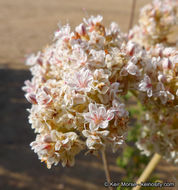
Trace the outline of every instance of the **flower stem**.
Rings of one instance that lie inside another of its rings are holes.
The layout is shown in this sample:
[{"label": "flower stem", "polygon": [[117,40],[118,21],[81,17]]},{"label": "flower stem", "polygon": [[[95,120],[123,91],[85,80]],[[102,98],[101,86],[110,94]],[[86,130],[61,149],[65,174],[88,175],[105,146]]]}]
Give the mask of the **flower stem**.
[{"label": "flower stem", "polygon": [[[105,149],[101,150],[101,151],[103,163],[104,168],[106,177],[108,183],[111,183],[110,173],[109,172],[109,168],[106,156]],[[112,190],[114,189],[110,186],[107,187],[111,190]]]},{"label": "flower stem", "polygon": [[[136,183],[139,184],[142,182],[145,182],[150,175],[153,171],[161,159],[161,155],[157,153],[156,152],[152,158],[143,172],[139,178]],[[137,185],[137,186],[132,189],[134,190],[138,190],[142,187],[139,185]]]},{"label": "flower stem", "polygon": [[128,30],[130,30],[132,28],[134,19],[135,8],[136,4],[136,0],[132,0],[132,7],[130,17],[129,26]]}]

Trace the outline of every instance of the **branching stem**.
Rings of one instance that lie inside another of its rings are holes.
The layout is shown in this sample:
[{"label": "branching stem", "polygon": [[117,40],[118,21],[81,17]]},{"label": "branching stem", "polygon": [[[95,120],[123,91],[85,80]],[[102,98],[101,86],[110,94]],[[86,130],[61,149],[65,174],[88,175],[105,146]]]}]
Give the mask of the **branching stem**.
[{"label": "branching stem", "polygon": [[[139,178],[136,183],[139,184],[142,182],[145,182],[153,171],[161,159],[161,155],[160,155],[157,153],[156,152],[152,158],[143,172]],[[137,186],[132,189],[134,190],[138,190],[142,187],[138,185]]]},{"label": "branching stem", "polygon": [[[110,173],[109,172],[109,168],[106,156],[105,149],[101,150],[101,151],[103,163],[104,168],[106,177],[108,184],[112,183],[111,182]],[[113,187],[109,186],[108,185],[109,190],[113,190]]]}]

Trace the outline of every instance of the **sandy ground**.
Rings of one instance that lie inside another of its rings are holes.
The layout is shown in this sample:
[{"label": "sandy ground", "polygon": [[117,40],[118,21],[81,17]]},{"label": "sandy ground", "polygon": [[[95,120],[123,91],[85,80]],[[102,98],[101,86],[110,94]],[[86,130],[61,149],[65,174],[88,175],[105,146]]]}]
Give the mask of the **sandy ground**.
[{"label": "sandy ground", "polygon": [[[0,190],[58,190],[62,189],[69,190],[102,190],[106,189],[103,185],[105,178],[101,162],[101,158],[96,159],[94,156],[83,156],[83,153],[77,157],[75,168],[62,168],[61,166],[55,167],[49,170],[37,159],[37,155],[30,150],[29,143],[35,139],[34,135],[27,121],[28,113],[24,110],[30,106],[24,98],[24,93],[20,90],[23,85],[23,81],[30,77],[30,73],[24,65],[25,55],[36,52],[51,42],[53,37],[53,33],[57,28],[57,22],[64,24],[68,21],[73,27],[81,22],[84,16],[102,14],[104,17],[104,22],[107,26],[111,21],[116,21],[120,26],[123,31],[127,32],[131,5],[131,0],[62,0],[0,0],[0,91],[0,173]],[[178,170],[169,164],[163,162],[157,167],[156,174],[162,179],[174,181],[173,174],[178,172]],[[116,166],[115,162],[119,153],[113,155],[109,151],[109,158],[112,180],[117,182],[125,175],[124,171]],[[136,15],[137,19],[138,13],[139,8],[151,0],[137,0]]]},{"label": "sandy ground", "polygon": [[[95,15],[99,14],[103,15],[105,24],[109,25],[110,22],[114,21],[118,23],[123,31],[127,31],[128,27],[131,5],[132,0],[49,0],[0,0],[0,57],[0,61],[1,67],[15,68],[24,68],[24,56],[31,53],[36,52],[51,42],[53,35],[54,31],[57,30],[57,25],[59,22],[63,24],[70,23],[73,27],[79,24],[82,20],[82,18],[88,15]],[[151,0],[137,0],[137,4],[135,12],[136,18],[138,17],[138,13],[141,6],[150,1]]]}]

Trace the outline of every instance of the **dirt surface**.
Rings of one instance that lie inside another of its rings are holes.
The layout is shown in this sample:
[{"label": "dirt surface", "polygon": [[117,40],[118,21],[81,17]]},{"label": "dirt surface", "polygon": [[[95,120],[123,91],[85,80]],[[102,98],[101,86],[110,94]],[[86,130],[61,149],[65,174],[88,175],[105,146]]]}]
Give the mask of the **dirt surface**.
[{"label": "dirt surface", "polygon": [[[92,15],[102,14],[104,17],[104,22],[107,26],[111,21],[116,21],[120,26],[123,31],[127,31],[131,5],[131,0],[70,0],[49,0],[0,0],[0,78],[0,167],[0,190],[58,190],[62,189],[67,190],[105,190],[103,184],[105,180],[105,176],[101,162],[101,158],[96,158],[90,155],[85,157],[83,153],[77,157],[75,167],[71,168],[53,167],[50,171],[38,160],[37,155],[30,150],[29,143],[35,139],[34,135],[27,120],[28,112],[24,110],[30,106],[24,98],[24,93],[20,90],[23,85],[23,81],[31,77],[29,72],[24,65],[24,56],[31,53],[36,52],[51,42],[53,37],[53,33],[57,28],[57,24],[59,21],[63,24],[69,22],[73,27],[81,22],[84,16],[94,14]],[[165,162],[161,162],[157,168],[156,173],[162,179],[169,181],[175,181],[172,174],[178,173],[178,169],[170,165]],[[116,166],[115,162],[119,152],[115,154],[108,153],[112,180],[116,182],[120,181],[121,177],[125,175],[124,171]],[[137,19],[138,13],[139,8],[151,0],[137,0],[136,15]]]},{"label": "dirt surface", "polygon": [[[83,17],[100,14],[104,16],[104,23],[107,25],[113,21],[117,22],[120,26],[123,31],[127,31],[129,21],[131,5],[132,0],[49,0],[0,0],[0,45],[0,61],[1,67],[16,68],[25,68],[24,63],[24,56],[31,53],[36,52],[41,49],[52,41],[54,31],[57,30],[57,23],[66,24],[68,21],[73,27],[77,25],[82,21]],[[137,20],[138,14],[140,7],[151,1],[149,0],[137,0],[137,4],[135,12],[136,17],[135,21]]]}]

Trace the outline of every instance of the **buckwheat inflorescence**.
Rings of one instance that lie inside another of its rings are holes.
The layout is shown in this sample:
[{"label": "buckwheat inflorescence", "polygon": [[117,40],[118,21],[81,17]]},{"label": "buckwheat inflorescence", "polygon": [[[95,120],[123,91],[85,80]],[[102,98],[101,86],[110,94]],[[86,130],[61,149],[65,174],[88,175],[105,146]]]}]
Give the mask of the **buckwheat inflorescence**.
[{"label": "buckwheat inflorescence", "polygon": [[178,117],[177,113],[178,95],[178,55],[178,51],[176,47],[176,43],[169,43],[169,35],[174,26],[177,22],[177,1],[171,0],[155,0],[152,4],[146,5],[141,11],[139,22],[139,26],[134,27],[130,32],[129,36],[129,40],[136,42],[146,49],[147,55],[151,60],[151,64],[145,64],[145,75],[139,86],[139,91],[141,91],[145,94],[138,94],[144,105],[147,109],[147,112],[145,118],[142,123],[143,127],[141,129],[141,135],[137,143],[138,148],[145,154],[149,155],[155,152],[159,153],[167,160],[177,164],[178,162]]},{"label": "buckwheat inflorescence", "polygon": [[175,26],[178,22],[177,7],[178,5],[177,0],[153,0],[153,2],[143,7],[140,12],[139,23],[139,24],[134,27],[129,33],[129,38],[133,39],[142,45],[146,46],[147,47],[161,43],[168,44],[169,42],[168,41],[170,33],[173,31]]},{"label": "buckwheat inflorescence", "polygon": [[123,142],[127,127],[128,113],[125,109],[124,104],[120,102],[118,95],[122,89],[118,90],[120,85],[117,71],[127,64],[130,57],[129,52],[123,50],[127,46],[124,42],[125,37],[120,31],[116,23],[112,23],[109,29],[105,28],[101,23],[103,17],[99,16],[96,17],[92,16],[88,19],[84,19],[84,23],[82,23],[72,32],[69,25],[65,25],[55,32],[53,44],[37,54],[29,56],[26,63],[31,66],[31,72],[33,76],[31,81],[27,80],[23,89],[26,93],[26,98],[32,105],[30,111],[29,122],[37,134],[36,140],[30,144],[41,160],[47,163],[48,169],[53,164],[57,164],[60,160],[63,166],[67,165],[71,167],[74,163],[74,157],[82,150],[87,148],[91,153],[102,149],[107,145],[111,145],[114,151],[120,146]]},{"label": "buckwheat inflorescence", "polygon": [[[178,63],[177,59],[178,53],[176,47],[169,47],[167,41],[167,36],[169,32],[169,27],[175,23],[175,2],[166,0],[167,6],[163,6],[163,2],[156,1],[142,10],[140,22],[139,31],[134,28],[128,35],[122,33],[116,23],[111,23],[110,27],[106,29],[102,22],[102,16],[92,16],[77,26],[73,32],[68,24],[59,28],[59,30],[55,32],[53,44],[34,55],[29,56],[26,62],[30,67],[33,77],[31,81],[27,80],[23,89],[26,93],[25,96],[32,105],[30,111],[29,121],[37,136],[35,141],[31,143],[31,146],[38,155],[40,160],[46,162],[48,168],[61,162],[63,166],[70,166],[74,165],[75,157],[81,151],[87,149],[89,152],[94,153],[103,149],[107,146],[111,146],[114,152],[118,149],[124,141],[127,131],[128,113],[125,108],[119,97],[126,94],[130,90],[147,108],[147,118],[144,123],[139,141],[137,144],[147,155],[153,152],[158,152],[175,163],[178,159],[178,133],[176,112],[177,108],[178,94],[177,87],[178,83],[177,74]],[[155,21],[156,31],[150,28]],[[166,25],[162,30],[158,30],[161,25]]]}]

